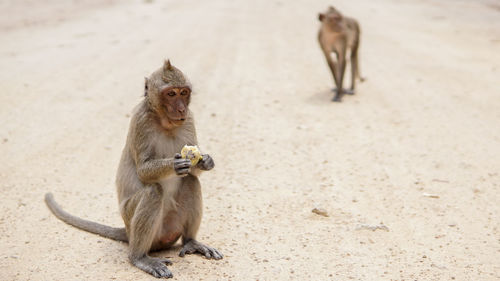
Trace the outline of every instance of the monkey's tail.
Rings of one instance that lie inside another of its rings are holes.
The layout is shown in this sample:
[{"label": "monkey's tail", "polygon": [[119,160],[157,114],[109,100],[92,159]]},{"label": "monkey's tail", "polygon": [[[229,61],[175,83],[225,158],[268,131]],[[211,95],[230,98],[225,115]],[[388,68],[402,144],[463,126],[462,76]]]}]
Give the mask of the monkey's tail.
[{"label": "monkey's tail", "polygon": [[53,197],[52,193],[45,193],[45,201],[48,207],[56,217],[66,223],[82,230],[102,236],[108,238],[119,241],[128,242],[125,228],[117,228],[104,225],[83,219],[70,214],[63,210],[56,202]]}]

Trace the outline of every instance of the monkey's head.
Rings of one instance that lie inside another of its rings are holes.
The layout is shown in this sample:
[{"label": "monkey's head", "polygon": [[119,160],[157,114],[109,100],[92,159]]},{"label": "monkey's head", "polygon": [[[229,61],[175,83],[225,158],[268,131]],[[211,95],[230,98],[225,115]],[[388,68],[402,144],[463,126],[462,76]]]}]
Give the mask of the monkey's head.
[{"label": "monkey's head", "polygon": [[342,20],[343,17],[341,13],[336,9],[332,6],[329,6],[327,11],[324,13],[320,13],[318,17],[319,21],[323,22],[323,23],[331,25],[335,25]]},{"label": "monkey's head", "polygon": [[168,129],[174,128],[183,124],[187,117],[189,111],[188,110],[192,88],[190,83],[181,71],[175,67],[171,65],[170,60],[165,60],[163,67],[154,72],[145,82],[145,97],[148,101],[152,109],[158,116],[162,126]]}]

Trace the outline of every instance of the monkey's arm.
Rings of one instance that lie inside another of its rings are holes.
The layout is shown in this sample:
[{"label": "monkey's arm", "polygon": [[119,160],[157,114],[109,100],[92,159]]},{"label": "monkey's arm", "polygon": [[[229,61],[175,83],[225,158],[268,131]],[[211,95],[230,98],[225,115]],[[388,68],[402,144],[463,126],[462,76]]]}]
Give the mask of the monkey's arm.
[{"label": "monkey's arm", "polygon": [[158,182],[162,178],[169,177],[175,175],[184,175],[188,174],[190,170],[191,164],[190,160],[181,158],[177,156],[173,158],[153,159],[148,159],[148,157],[142,156],[138,156],[137,167],[137,174],[140,180],[144,183],[151,183]]},{"label": "monkey's arm", "polygon": [[137,174],[140,180],[145,183],[150,183],[157,182],[161,178],[170,176],[174,174],[174,158],[169,158],[165,159],[140,160],[139,160],[137,164]]}]

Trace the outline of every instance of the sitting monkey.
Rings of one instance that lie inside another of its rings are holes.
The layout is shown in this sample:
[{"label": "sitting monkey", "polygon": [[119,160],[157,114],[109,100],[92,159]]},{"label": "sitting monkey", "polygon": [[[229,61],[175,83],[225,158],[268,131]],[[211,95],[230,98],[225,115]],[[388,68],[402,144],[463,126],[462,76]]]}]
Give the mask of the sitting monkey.
[{"label": "sitting monkey", "polygon": [[192,87],[186,76],[169,62],[165,61],[164,65],[145,80],[145,97],[137,107],[131,120],[127,139],[119,165],[116,180],[120,212],[125,224],[125,228],[115,228],[88,221],[69,214],[59,207],[50,193],[46,194],[45,200],[49,208],[59,219],[78,228],[112,239],[129,242],[129,259],[132,264],[156,277],[173,277],[166,265],[172,263],[167,259],[149,257],[148,252],[170,248],[180,237],[183,245],[179,255],[191,254],[197,252],[209,259],[222,259],[223,255],[217,250],[195,240],[202,216],[202,200],[200,183],[197,176],[202,172],[214,168],[214,162],[208,154],[201,155],[201,159],[193,166],[191,160],[182,158],[179,153],[184,145],[198,145],[193,117],[188,107],[190,102]]}]

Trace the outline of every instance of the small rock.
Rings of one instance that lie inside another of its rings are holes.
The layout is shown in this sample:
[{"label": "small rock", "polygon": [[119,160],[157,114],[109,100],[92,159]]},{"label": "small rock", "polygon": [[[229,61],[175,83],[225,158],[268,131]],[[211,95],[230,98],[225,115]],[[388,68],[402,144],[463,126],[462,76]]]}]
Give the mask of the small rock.
[{"label": "small rock", "polygon": [[426,193],[421,194],[425,197],[434,198],[439,198],[439,195],[436,194]]},{"label": "small rock", "polygon": [[431,180],[434,182],[449,183],[449,181],[448,180],[438,179],[437,180],[436,178]]},{"label": "small rock", "polygon": [[362,224],[357,227],[356,230],[360,230],[365,229],[375,231],[379,229],[381,230],[388,231],[389,231],[389,228],[386,226],[382,224],[378,225],[372,225]]},{"label": "small rock", "polygon": [[297,126],[297,129],[302,130],[308,129],[307,128],[307,126],[301,125]]},{"label": "small rock", "polygon": [[314,213],[318,215],[324,216],[325,217],[329,217],[329,216],[326,210],[321,208],[315,208],[311,211]]},{"label": "small rock", "polygon": [[434,267],[442,270],[446,270],[447,268],[447,267],[443,265],[438,265],[433,263],[432,262],[431,267]]}]

